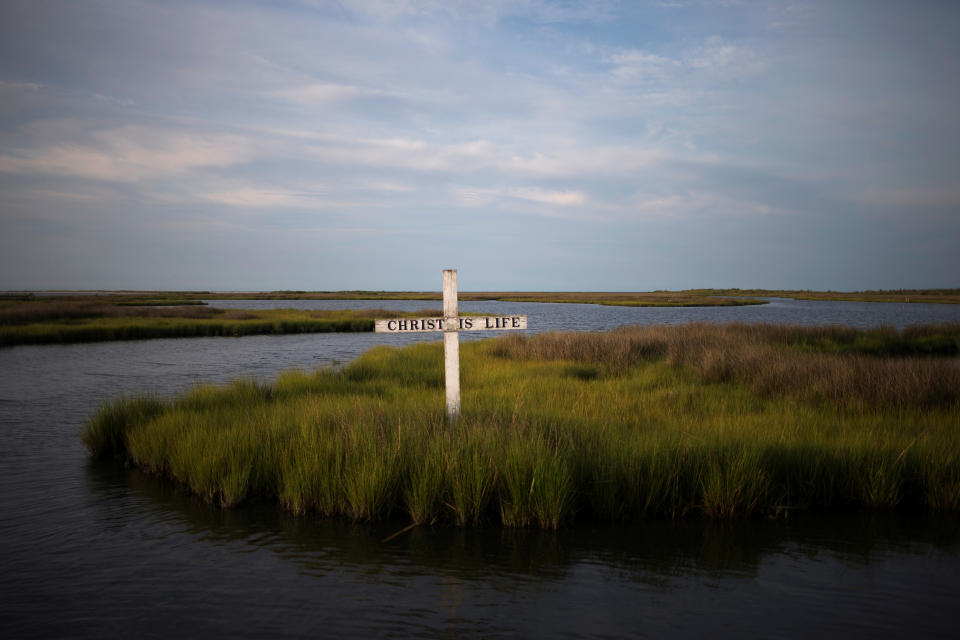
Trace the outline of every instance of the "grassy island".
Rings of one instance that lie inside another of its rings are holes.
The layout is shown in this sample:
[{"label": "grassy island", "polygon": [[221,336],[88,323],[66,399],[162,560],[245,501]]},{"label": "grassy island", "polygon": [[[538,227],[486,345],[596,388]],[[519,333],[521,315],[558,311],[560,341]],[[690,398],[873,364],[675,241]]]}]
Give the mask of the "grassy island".
[{"label": "grassy island", "polygon": [[84,300],[29,302],[0,305],[0,347],[17,345],[181,337],[237,336],[273,334],[374,331],[374,318],[437,316],[443,312],[436,310],[424,310],[410,313],[379,309],[341,310],[306,310],[284,309],[258,310],[224,310],[205,306],[198,302],[185,304],[180,301],[170,304],[160,300],[132,302],[120,299],[107,302]]},{"label": "grassy island", "polygon": [[629,327],[605,333],[559,333],[505,337],[461,346],[463,416],[454,426],[444,423],[442,345],[430,342],[399,349],[378,347],[341,369],[286,373],[269,385],[240,380],[225,386],[200,386],[176,399],[121,398],[107,404],[84,426],[83,441],[95,457],[119,459],[179,482],[210,502],[230,507],[249,499],[275,500],[294,513],[312,512],[363,521],[402,517],[413,523],[554,527],[577,521],[625,521],[649,516],[729,518],[784,515],[795,509],[850,508],[960,510],[960,325],[920,327],[904,331],[746,325]]}]

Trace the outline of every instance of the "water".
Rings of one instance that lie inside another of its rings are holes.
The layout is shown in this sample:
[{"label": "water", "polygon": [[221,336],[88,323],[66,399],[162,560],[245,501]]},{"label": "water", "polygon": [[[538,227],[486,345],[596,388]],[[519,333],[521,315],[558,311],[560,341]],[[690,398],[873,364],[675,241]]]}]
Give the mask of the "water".
[{"label": "water", "polygon": [[[349,360],[371,346],[434,339],[435,335],[316,334],[19,347],[0,350],[0,634],[4,637],[204,636],[601,637],[721,636],[806,637],[823,632],[854,637],[953,637],[960,569],[960,517],[923,514],[838,514],[730,524],[654,521],[635,526],[578,526],[556,533],[532,531],[418,529],[383,543],[403,522],[361,526],[315,518],[293,518],[266,504],[226,512],[204,505],[165,482],[115,465],[92,463],[78,440],[83,421],[102,401],[123,392],[176,393],[200,381],[219,382],[242,376],[268,380],[286,368],[311,368]],[[463,310],[497,314],[525,313],[535,329],[604,329],[625,324],[742,321],[901,326],[960,320],[960,306],[776,301],[760,308],[656,309],[484,302],[460,304]],[[336,301],[216,302],[218,306],[300,306],[329,309]],[[373,302],[368,305],[415,310],[439,305],[420,302]]]},{"label": "water", "polygon": [[[458,304],[461,312],[474,312],[492,315],[527,315],[530,329],[536,331],[569,330],[607,330],[629,324],[681,324],[693,322],[722,323],[738,322],[813,325],[835,324],[863,328],[885,326],[900,328],[920,324],[960,322],[960,305],[940,304],[913,304],[806,301],[768,297],[768,304],[731,307],[624,307],[587,304],[520,303],[493,301],[463,301]],[[312,300],[207,300],[210,306],[222,308],[269,308],[323,309],[376,308],[410,311],[442,308],[440,301]],[[489,337],[491,333],[485,332],[481,337]]]}]

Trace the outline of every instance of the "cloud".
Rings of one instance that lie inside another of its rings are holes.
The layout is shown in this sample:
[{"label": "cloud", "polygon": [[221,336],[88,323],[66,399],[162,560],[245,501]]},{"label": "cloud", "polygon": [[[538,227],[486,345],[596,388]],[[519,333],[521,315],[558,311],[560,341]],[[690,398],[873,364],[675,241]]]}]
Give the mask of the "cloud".
[{"label": "cloud", "polygon": [[315,208],[320,204],[317,199],[322,198],[323,193],[309,193],[250,187],[244,187],[230,190],[204,193],[198,195],[202,199],[234,207],[255,208]]},{"label": "cloud", "polygon": [[13,113],[20,111],[27,112],[36,107],[46,87],[42,84],[31,82],[8,82],[0,81],[0,114]]},{"label": "cloud", "polygon": [[10,82],[0,81],[0,96],[7,97],[11,95],[16,95],[24,93],[28,93],[37,91],[43,88],[42,84],[27,82]]},{"label": "cloud", "polygon": [[631,82],[648,79],[663,80],[683,70],[683,65],[680,61],[666,57],[633,49],[616,52],[608,57],[607,61],[615,66],[611,72],[612,77],[621,82]]},{"label": "cloud", "polygon": [[583,192],[574,190],[562,191],[550,190],[535,188],[507,189],[507,194],[513,197],[546,204],[564,206],[583,205],[586,201],[586,197]]},{"label": "cloud", "polygon": [[128,182],[159,174],[173,174],[206,167],[223,167],[245,163],[253,157],[254,149],[250,141],[241,136],[221,133],[176,131],[132,125],[117,128],[97,130],[85,136],[87,140],[72,142],[45,141],[38,146],[15,148],[0,156],[0,172],[25,174],[34,173],[59,175],[107,181]]},{"label": "cloud", "polygon": [[760,74],[769,67],[769,63],[753,50],[744,46],[732,44],[718,37],[714,36],[707,39],[704,44],[689,51],[684,56],[684,63],[687,68],[699,72],[705,72],[716,78],[728,79],[735,79],[744,78]]},{"label": "cloud", "polygon": [[[608,22],[616,16],[616,3],[608,0],[587,0],[558,2],[554,0],[487,0],[480,2],[473,0],[339,0],[339,4],[352,14],[383,21],[393,21],[403,18],[441,17],[462,22],[470,22],[492,28],[506,18],[519,17],[546,24],[594,22]],[[317,0],[303,0],[304,4],[318,6]]]},{"label": "cloud", "polygon": [[766,8],[768,15],[768,27],[772,29],[784,29],[806,24],[811,20],[814,14],[814,7],[805,2],[789,2],[785,0],[771,4]]},{"label": "cloud", "polygon": [[951,184],[946,186],[891,189],[869,189],[861,196],[860,200],[869,204],[893,207],[909,208],[914,207],[938,207],[955,208],[960,207],[960,184]]},{"label": "cloud", "polygon": [[581,190],[553,190],[534,187],[500,187],[496,188],[457,188],[457,194],[460,204],[469,207],[477,207],[488,206],[498,201],[514,201],[518,200],[557,207],[571,207],[583,205],[587,202],[587,195]]},{"label": "cloud", "polygon": [[272,91],[265,95],[275,97],[300,105],[319,105],[347,101],[360,98],[377,97],[388,95],[385,91],[360,87],[359,86],[330,83],[315,83],[287,89]]},{"label": "cloud", "polygon": [[409,185],[391,182],[361,180],[335,184],[310,183],[288,184],[235,184],[210,187],[206,182],[193,187],[194,191],[184,196],[187,200],[201,200],[243,209],[320,209],[367,207],[383,207],[395,204],[398,195],[415,193],[415,188]]},{"label": "cloud", "polygon": [[518,173],[543,177],[568,177],[586,174],[611,174],[620,175],[652,166],[661,159],[662,153],[655,149],[628,147],[598,146],[573,142],[543,145],[544,150],[529,151],[517,149],[515,144],[498,144],[490,140],[480,139],[457,143],[440,143],[408,138],[384,138],[380,139],[331,140],[326,144],[309,146],[309,152],[317,159],[332,163],[454,173],[490,169],[509,176]]},{"label": "cloud", "polygon": [[731,43],[717,36],[711,36],[701,44],[687,49],[673,57],[636,49],[622,49],[607,55],[603,61],[613,66],[608,75],[620,84],[651,83],[663,83],[671,81],[692,80],[728,81],[755,76],[765,72],[770,65],[762,56],[749,47]]},{"label": "cloud", "polygon": [[333,164],[372,167],[389,167],[425,171],[438,171],[447,172],[468,170],[491,165],[495,156],[492,143],[481,140],[457,144],[437,144],[418,139],[399,138],[361,139],[333,141],[327,144],[308,146],[307,150],[313,158]]},{"label": "cloud", "polygon": [[735,198],[723,194],[697,191],[658,196],[640,196],[626,209],[645,216],[657,217],[686,218],[697,216],[704,216],[714,218],[738,218],[764,216],[786,212],[766,203]]},{"label": "cloud", "polygon": [[71,202],[87,202],[91,203],[96,202],[102,199],[103,194],[77,191],[66,191],[54,189],[33,189],[28,191],[27,195],[32,199],[50,199]]},{"label": "cloud", "polygon": [[581,145],[570,145],[548,152],[536,152],[526,155],[516,155],[511,157],[506,167],[511,170],[546,177],[568,177],[587,174],[596,175],[620,175],[651,167],[661,161],[663,153],[656,149]]}]

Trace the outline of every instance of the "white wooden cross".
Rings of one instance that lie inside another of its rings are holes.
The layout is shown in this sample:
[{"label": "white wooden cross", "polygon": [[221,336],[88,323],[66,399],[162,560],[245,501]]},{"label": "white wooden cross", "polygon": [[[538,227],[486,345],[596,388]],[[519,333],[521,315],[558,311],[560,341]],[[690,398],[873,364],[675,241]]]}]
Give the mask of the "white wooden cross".
[{"label": "white wooden cross", "polygon": [[446,269],[442,271],[443,291],[443,318],[423,318],[379,319],[375,320],[375,332],[382,333],[444,332],[446,404],[448,417],[452,422],[460,416],[459,340],[459,331],[496,330],[518,330],[527,328],[527,319],[526,315],[504,316],[475,316],[459,317],[458,312],[457,285],[457,269]]}]

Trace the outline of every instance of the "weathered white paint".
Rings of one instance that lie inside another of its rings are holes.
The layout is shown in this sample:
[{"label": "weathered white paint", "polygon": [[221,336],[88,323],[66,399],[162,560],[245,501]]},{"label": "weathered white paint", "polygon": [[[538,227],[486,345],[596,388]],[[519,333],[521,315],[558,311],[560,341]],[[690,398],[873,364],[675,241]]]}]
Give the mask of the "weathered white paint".
[{"label": "weathered white paint", "polygon": [[457,282],[457,269],[444,269],[442,273],[443,297],[443,312],[444,318],[456,318],[458,315]]},{"label": "weathered white paint", "polygon": [[446,268],[443,272],[443,318],[423,318],[379,319],[375,320],[375,331],[381,333],[444,332],[445,385],[446,389],[446,403],[448,419],[452,422],[458,418],[460,413],[459,331],[492,330],[519,330],[528,328],[526,315],[508,316],[476,316],[458,317],[457,270]]},{"label": "weathered white paint", "polygon": [[453,269],[445,269],[442,274],[443,294],[445,371],[446,403],[448,419],[452,421],[458,419],[460,412],[460,385],[458,315],[457,271]]},{"label": "weathered white paint", "polygon": [[459,334],[455,331],[444,332],[445,381],[446,397],[446,407],[448,419],[454,421],[459,418],[461,405],[460,398],[459,353]]},{"label": "weathered white paint", "polygon": [[453,318],[426,317],[412,318],[380,319],[375,320],[375,332],[382,333],[439,332],[444,330],[449,325],[450,330],[463,331],[478,331],[521,330],[527,328],[527,318],[524,314],[514,316],[468,316]]}]

